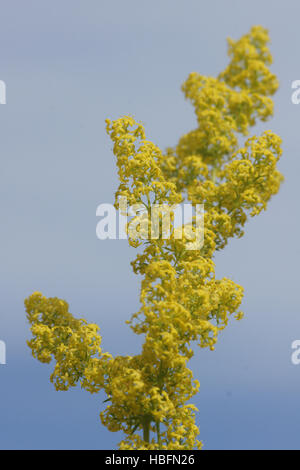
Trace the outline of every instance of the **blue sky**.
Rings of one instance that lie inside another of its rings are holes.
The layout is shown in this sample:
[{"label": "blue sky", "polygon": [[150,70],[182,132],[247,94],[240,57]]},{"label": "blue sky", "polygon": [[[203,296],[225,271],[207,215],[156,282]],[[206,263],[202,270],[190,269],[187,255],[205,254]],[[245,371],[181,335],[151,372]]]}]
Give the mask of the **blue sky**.
[{"label": "blue sky", "polygon": [[121,436],[107,432],[98,419],[104,396],[92,396],[80,390],[57,393],[49,382],[51,367],[40,364],[31,357],[25,340],[30,337],[23,304],[24,298],[34,291],[67,299],[72,312],[100,325],[104,348],[114,354],[136,353],[140,344],[124,322],[138,307],[139,279],[131,272],[130,263],[136,252],[123,241],[101,241],[96,238],[96,207],[103,202],[112,202],[117,185],[117,175],[110,142],[105,132],[105,119],[130,113],[145,124],[147,137],[164,148],[175,143],[181,135],[195,126],[193,110],[183,97],[179,87],[191,71],[206,75],[215,75],[226,66],[226,37],[238,38],[257,23],[270,29],[274,62],[273,69],[280,81],[280,88],[275,97],[275,116],[270,122],[252,131],[257,133],[270,128],[282,137],[284,151],[280,167],[286,178],[281,191],[271,202],[267,212],[250,221],[243,239],[233,241],[216,257],[217,275],[231,278],[245,288],[243,307],[246,316],[242,322],[231,322],[222,335],[214,352],[198,350],[190,365],[201,384],[200,392],[194,401],[200,409],[197,420],[206,449],[300,449],[300,367],[291,364],[291,342],[300,338],[299,291],[299,147],[300,107],[291,103],[291,82],[300,78],[298,43],[300,39],[299,21],[300,5],[297,1],[189,1],[114,1],[72,0],[44,2],[29,0],[23,3],[12,0],[1,5],[0,78],[7,84],[7,105],[0,105],[1,140],[0,195],[1,214],[0,337],[7,345],[7,365],[0,365],[0,449],[105,449],[115,448]]}]

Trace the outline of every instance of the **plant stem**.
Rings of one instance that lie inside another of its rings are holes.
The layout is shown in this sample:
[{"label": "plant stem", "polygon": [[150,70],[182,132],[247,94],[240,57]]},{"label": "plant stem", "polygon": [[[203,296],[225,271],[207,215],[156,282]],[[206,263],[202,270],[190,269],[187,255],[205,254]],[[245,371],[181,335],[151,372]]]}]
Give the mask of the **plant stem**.
[{"label": "plant stem", "polygon": [[151,442],[150,441],[150,420],[147,418],[145,418],[143,425],[143,440],[147,443]]},{"label": "plant stem", "polygon": [[160,432],[160,422],[158,421],[156,423],[157,441],[158,444],[160,450],[161,447],[161,443]]}]

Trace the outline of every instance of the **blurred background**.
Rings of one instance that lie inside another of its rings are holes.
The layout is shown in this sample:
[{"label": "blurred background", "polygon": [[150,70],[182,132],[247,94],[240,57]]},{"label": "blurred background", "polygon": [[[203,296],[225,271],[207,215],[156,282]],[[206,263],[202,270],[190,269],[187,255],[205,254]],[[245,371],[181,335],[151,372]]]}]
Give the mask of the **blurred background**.
[{"label": "blurred background", "polygon": [[280,79],[280,88],[275,97],[275,115],[271,121],[252,130],[254,134],[270,128],[282,137],[284,153],[279,167],[286,177],[280,193],[272,199],[267,212],[248,222],[244,238],[232,241],[215,259],[217,276],[230,278],[245,287],[243,307],[245,318],[239,323],[233,319],[220,337],[215,351],[197,350],[190,366],[201,383],[200,392],[193,402],[200,408],[197,419],[205,449],[300,449],[300,367],[291,363],[291,342],[300,338],[299,288],[299,189],[300,105],[291,104],[292,82],[300,78],[299,51],[300,32],[299,25],[300,3],[296,0],[206,2],[197,0],[129,1],[64,0],[0,2],[0,77],[7,85],[7,105],[0,105],[0,203],[1,207],[0,284],[0,339],[6,342],[7,365],[0,365],[0,449],[113,449],[123,436],[107,431],[100,423],[99,414],[103,407],[104,394],[92,395],[79,389],[57,393],[48,378],[54,366],[43,365],[31,357],[26,341],[30,336],[23,304],[25,297],[38,290],[47,296],[57,296],[69,301],[71,312],[100,325],[104,349],[114,354],[133,354],[139,351],[141,341],[124,323],[139,306],[139,278],[132,273],[130,262],[137,252],[125,241],[101,241],[96,238],[96,207],[101,203],[112,203],[118,180],[112,146],[105,132],[105,119],[130,114],[145,124],[147,137],[163,148],[175,144],[181,135],[195,127],[196,122],[191,105],[185,101],[180,86],[191,71],[216,76],[227,64],[226,37],[238,38],[249,30],[252,25],[261,24],[269,29],[274,60],[272,70]]}]

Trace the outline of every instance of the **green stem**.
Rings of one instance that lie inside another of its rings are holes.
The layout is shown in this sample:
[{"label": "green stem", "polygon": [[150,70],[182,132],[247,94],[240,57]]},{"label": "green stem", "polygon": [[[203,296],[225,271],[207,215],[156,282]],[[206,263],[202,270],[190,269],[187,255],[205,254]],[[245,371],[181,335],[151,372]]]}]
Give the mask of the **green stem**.
[{"label": "green stem", "polygon": [[143,440],[147,443],[151,442],[150,441],[150,425],[151,419],[150,421],[149,417],[145,417],[143,424]]},{"label": "green stem", "polygon": [[158,444],[160,450],[161,448],[161,444],[160,429],[160,422],[158,421],[156,423],[157,441]]}]

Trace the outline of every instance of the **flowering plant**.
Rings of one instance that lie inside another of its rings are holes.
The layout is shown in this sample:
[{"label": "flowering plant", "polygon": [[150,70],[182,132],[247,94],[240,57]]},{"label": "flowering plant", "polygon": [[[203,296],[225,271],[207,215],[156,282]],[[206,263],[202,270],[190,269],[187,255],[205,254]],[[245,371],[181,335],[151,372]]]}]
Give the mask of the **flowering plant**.
[{"label": "flowering plant", "polygon": [[281,154],[281,139],[271,131],[265,131],[260,137],[250,136],[240,148],[238,136],[247,136],[250,127],[269,118],[273,111],[272,96],[279,86],[276,77],[269,69],[272,58],[267,46],[269,39],[267,30],[256,25],[238,41],[228,40],[229,65],[215,78],[191,73],[181,88],[194,107],[197,120],[196,128],[180,138],[178,144],[164,152],[146,138],[143,125],[128,116],[113,121],[107,120],[107,132],[112,140],[120,182],[114,205],[118,210],[120,197],[126,198],[129,205],[143,205],[148,220],[152,204],[176,205],[184,201],[205,205],[204,224],[204,244],[192,250],[186,248],[187,239],[175,237],[175,229],[167,239],[163,234],[153,239],[140,230],[140,236],[129,237],[129,244],[143,248],[132,263],[133,271],[142,276],[139,311],[128,321],[133,332],[145,338],[140,354],[133,356],[114,356],[102,350],[98,326],[76,318],[70,313],[67,302],[54,297],[48,298],[37,291],[24,301],[33,337],[28,343],[34,357],[45,363],[56,361],[51,379],[57,390],[65,390],[78,384],[91,393],[105,390],[107,406],[100,414],[102,423],[111,431],[122,431],[126,435],[119,445],[120,449],[200,449],[202,444],[198,439],[199,430],[195,423],[196,407],[188,402],[198,392],[199,386],[187,364],[193,355],[195,343],[204,348],[214,349],[219,334],[226,326],[231,315],[240,320],[244,314],[239,311],[244,289],[227,278],[215,279],[214,253],[225,247],[231,237],[242,237],[247,219],[265,210],[271,197],[278,192],[282,177],[276,166]]}]

